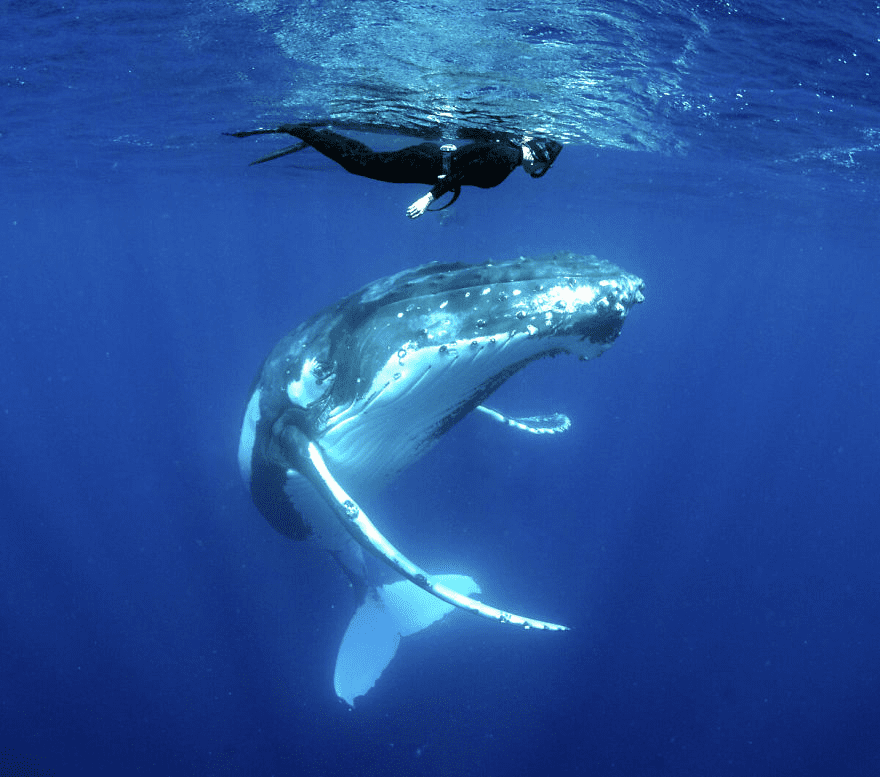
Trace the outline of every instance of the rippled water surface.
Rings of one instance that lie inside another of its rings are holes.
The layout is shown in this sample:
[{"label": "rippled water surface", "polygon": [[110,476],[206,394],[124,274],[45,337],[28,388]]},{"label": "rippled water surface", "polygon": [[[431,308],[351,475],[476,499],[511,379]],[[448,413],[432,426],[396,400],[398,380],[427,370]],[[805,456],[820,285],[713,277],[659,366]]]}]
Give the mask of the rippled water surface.
[{"label": "rippled water surface", "polygon": [[726,159],[795,171],[836,170],[863,179],[878,170],[878,9],[874,3],[583,3],[557,2],[496,4],[466,0],[420,4],[393,2],[256,2],[126,3],[11,3],[5,12],[4,52],[0,57],[4,84],[3,153],[7,164],[26,167],[69,155],[71,145],[106,155],[108,145],[136,154],[137,149],[187,149],[188,153],[209,153],[217,131],[258,122],[320,118],[409,128],[476,126],[547,133],[571,143],[672,154],[706,152]]}]

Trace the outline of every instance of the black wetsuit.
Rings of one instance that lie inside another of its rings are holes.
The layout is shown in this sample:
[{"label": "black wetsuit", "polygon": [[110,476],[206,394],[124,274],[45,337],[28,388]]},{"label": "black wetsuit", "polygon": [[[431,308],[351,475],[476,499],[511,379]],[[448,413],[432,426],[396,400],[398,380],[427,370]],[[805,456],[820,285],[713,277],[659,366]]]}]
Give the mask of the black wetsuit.
[{"label": "black wetsuit", "polygon": [[[451,191],[456,197],[462,185],[492,188],[502,183],[511,172],[523,162],[522,148],[504,140],[476,140],[446,153],[437,144],[428,142],[393,151],[377,152],[360,142],[329,130],[300,125],[282,125],[275,131],[286,133],[298,138],[340,165],[348,172],[376,180],[393,183],[419,183],[433,186],[431,193],[435,200]],[[444,154],[449,154],[447,171],[444,176]]]}]

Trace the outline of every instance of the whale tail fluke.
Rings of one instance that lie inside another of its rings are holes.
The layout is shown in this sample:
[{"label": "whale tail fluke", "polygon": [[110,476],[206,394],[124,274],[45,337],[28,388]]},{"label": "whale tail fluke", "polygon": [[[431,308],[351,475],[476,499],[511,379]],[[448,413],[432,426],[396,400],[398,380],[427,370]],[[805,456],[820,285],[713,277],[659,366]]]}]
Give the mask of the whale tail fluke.
[{"label": "whale tail fluke", "polygon": [[[337,658],[334,677],[334,687],[338,696],[352,707],[356,698],[365,694],[371,689],[395,655],[401,638],[418,632],[439,621],[446,615],[456,609],[453,605],[441,600],[406,579],[369,590],[364,601],[353,616],[343,638]],[[480,588],[469,576],[449,574],[432,578],[465,596],[480,592]]]}]

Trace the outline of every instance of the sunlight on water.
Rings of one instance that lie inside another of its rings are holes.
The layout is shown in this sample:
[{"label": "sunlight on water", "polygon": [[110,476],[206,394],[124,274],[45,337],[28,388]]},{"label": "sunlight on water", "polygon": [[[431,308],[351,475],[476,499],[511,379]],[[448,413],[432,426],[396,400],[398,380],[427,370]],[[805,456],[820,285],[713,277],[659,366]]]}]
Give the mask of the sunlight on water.
[{"label": "sunlight on water", "polygon": [[[275,42],[291,68],[291,89],[283,103],[293,112],[314,104],[340,120],[408,124],[487,126],[546,133],[564,140],[589,140],[592,144],[658,150],[674,148],[677,143],[665,122],[658,122],[654,109],[682,91],[682,75],[708,28],[695,12],[676,13],[677,26],[664,20],[675,3],[650,11],[621,6],[612,12],[595,6],[566,3],[518,4],[505,9],[483,2],[444,2],[426,7],[401,3],[310,3],[283,10],[280,3],[246,2],[239,7],[271,24]],[[307,68],[306,78],[296,77],[301,68]],[[672,61],[670,69],[653,65]]]}]

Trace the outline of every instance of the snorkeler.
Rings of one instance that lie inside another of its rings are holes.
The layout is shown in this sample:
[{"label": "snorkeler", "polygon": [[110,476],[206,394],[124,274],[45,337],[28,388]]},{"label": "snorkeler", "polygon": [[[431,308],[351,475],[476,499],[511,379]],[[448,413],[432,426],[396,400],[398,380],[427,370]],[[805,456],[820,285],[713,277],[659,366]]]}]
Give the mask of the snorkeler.
[{"label": "snorkeler", "polygon": [[350,173],[389,183],[422,183],[434,187],[408,207],[406,213],[412,219],[421,216],[435,200],[448,193],[452,194],[451,200],[437,210],[447,208],[457,199],[463,185],[491,188],[500,184],[519,165],[533,178],[543,177],[562,149],[562,144],[554,140],[525,137],[520,140],[508,135],[478,131],[463,131],[460,135],[471,141],[460,146],[427,142],[394,151],[375,152],[365,144],[325,128],[318,128],[309,124],[284,124],[276,128],[226,133],[238,138],[259,134],[289,134],[302,142],[257,159],[250,164],[258,164],[311,147],[339,164]]}]

